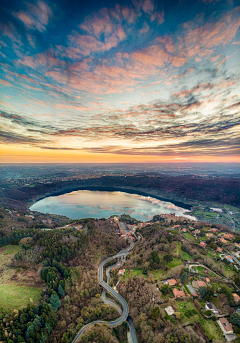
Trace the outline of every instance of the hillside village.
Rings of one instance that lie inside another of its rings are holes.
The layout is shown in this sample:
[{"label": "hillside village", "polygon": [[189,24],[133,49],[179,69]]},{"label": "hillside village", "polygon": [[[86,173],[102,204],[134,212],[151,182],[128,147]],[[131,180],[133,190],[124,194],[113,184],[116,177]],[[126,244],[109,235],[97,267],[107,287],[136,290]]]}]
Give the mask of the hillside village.
[{"label": "hillside village", "polygon": [[[229,341],[240,342],[240,263],[238,259],[240,255],[240,236],[224,225],[199,222],[169,214],[158,215],[148,222],[140,222],[127,215],[113,216],[107,219],[97,220],[84,219],[80,220],[71,220],[65,217],[15,210],[6,208],[1,210],[1,225],[0,250],[12,246],[17,253],[13,259],[15,266],[28,268],[15,275],[10,266],[8,272],[11,277],[8,282],[16,280],[23,282],[29,282],[30,271],[34,276],[41,263],[55,254],[45,237],[61,237],[61,250],[65,244],[70,253],[60,258],[64,266],[78,266],[80,262],[75,245],[80,247],[79,256],[88,256],[88,261],[81,266],[81,273],[88,273],[89,263],[95,263],[91,273],[96,289],[95,294],[100,291],[97,285],[97,270],[99,258],[102,254],[108,256],[118,251],[117,245],[127,246],[130,242],[134,242],[135,246],[123,265],[117,265],[112,269],[110,285],[127,300],[132,320],[140,343],[151,342],[193,342],[197,339],[201,342],[218,343]],[[71,321],[71,331],[56,326],[53,330],[49,342],[54,342],[62,337],[73,337],[79,325],[74,324],[78,318],[74,315]],[[44,288],[44,299],[48,299],[43,280],[37,276],[35,285],[32,280],[30,285]],[[124,330],[119,326],[122,339],[118,342],[125,342]],[[75,294],[66,289],[66,295],[77,299]],[[84,317],[82,324],[91,321],[91,317]],[[77,300],[74,300],[74,312],[78,309]],[[100,242],[101,230],[107,230],[103,236]],[[93,327],[85,336],[95,333]],[[11,342],[10,336],[1,342]],[[32,299],[40,300],[39,294]],[[35,234],[42,239],[36,241]],[[38,248],[38,244],[44,244],[43,248]],[[5,327],[3,316],[1,325]],[[79,342],[84,342],[84,335]],[[116,335],[110,330],[108,334]],[[91,253],[85,254],[89,248]],[[104,242],[105,249],[101,250]]]}]

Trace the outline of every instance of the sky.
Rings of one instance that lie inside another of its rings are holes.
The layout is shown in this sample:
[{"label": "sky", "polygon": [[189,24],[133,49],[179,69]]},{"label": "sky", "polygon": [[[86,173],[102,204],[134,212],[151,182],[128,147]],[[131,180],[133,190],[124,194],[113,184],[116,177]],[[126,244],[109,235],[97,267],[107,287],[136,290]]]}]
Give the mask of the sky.
[{"label": "sky", "polygon": [[0,71],[0,162],[117,162],[240,162],[239,146],[240,118],[240,2],[233,0],[175,0],[89,1],[57,0],[43,1],[1,0],[0,9],[1,16]]}]

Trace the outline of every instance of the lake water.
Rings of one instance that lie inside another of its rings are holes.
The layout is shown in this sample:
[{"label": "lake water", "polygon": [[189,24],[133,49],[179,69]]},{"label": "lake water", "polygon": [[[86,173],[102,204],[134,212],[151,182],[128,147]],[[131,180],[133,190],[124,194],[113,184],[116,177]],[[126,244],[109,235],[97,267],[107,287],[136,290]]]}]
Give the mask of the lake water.
[{"label": "lake water", "polygon": [[72,219],[93,218],[108,218],[113,215],[127,214],[139,220],[146,221],[150,220],[154,215],[166,213],[174,213],[179,216],[184,216],[194,220],[195,218],[184,214],[187,210],[177,206],[169,202],[159,200],[155,198],[115,191],[116,192],[80,190],[56,196],[47,197],[37,202],[30,207],[30,210],[44,213],[64,215]]}]

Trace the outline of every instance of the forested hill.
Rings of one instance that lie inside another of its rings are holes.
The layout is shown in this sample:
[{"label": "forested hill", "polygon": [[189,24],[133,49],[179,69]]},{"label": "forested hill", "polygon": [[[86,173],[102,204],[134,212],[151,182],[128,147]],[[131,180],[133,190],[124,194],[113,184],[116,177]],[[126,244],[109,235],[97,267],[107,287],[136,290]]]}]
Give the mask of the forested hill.
[{"label": "forested hill", "polygon": [[215,178],[211,177],[183,176],[172,177],[166,176],[148,176],[140,174],[133,176],[105,176],[97,178],[92,178],[84,180],[79,180],[56,182],[44,184],[36,184],[35,187],[7,188],[0,191],[0,200],[3,205],[12,205],[16,207],[24,207],[32,200],[36,200],[42,197],[59,194],[81,189],[116,190],[124,190],[133,191],[143,195],[136,190],[150,194],[156,192],[161,196],[169,200],[174,200],[177,205],[184,205],[180,202],[186,202],[191,203],[191,200],[204,201],[212,201],[236,206],[240,206],[240,178],[235,178],[221,177]]}]

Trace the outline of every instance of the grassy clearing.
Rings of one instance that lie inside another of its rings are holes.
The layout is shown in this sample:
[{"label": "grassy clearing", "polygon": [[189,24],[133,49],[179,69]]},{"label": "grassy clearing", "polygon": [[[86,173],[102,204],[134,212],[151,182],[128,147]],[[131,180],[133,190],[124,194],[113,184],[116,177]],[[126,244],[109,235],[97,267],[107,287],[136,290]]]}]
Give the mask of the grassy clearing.
[{"label": "grassy clearing", "polygon": [[188,232],[187,232],[183,234],[187,239],[195,240],[195,238]]},{"label": "grassy clearing", "polygon": [[28,304],[35,303],[40,299],[41,295],[42,288],[32,287],[23,286],[11,285],[0,285],[0,292],[1,306],[5,309],[13,310],[14,309],[19,309],[27,306]]},{"label": "grassy clearing", "polygon": [[217,323],[211,320],[208,320],[200,318],[200,322],[203,328],[210,340],[216,339],[217,340],[223,340],[225,341],[219,327]]},{"label": "grassy clearing", "polygon": [[11,260],[14,256],[21,248],[20,246],[16,245],[8,245],[1,248],[0,249],[0,285],[2,284],[6,284],[7,280],[9,280],[14,273],[15,275],[15,269],[10,267],[11,261]]},{"label": "grassy clearing", "polygon": [[168,263],[169,269],[171,269],[182,264],[182,260],[180,259],[174,259],[172,262]]},{"label": "grassy clearing", "polygon": [[177,302],[175,303],[179,312],[181,313],[182,318],[181,323],[188,321],[188,322],[192,323],[196,321],[199,321],[199,315],[197,314],[194,315],[189,318],[185,316],[186,309],[187,310],[191,310],[196,309],[195,305],[191,302],[187,301],[189,302]]},{"label": "grassy clearing", "polygon": [[180,254],[182,253],[181,246],[182,246],[181,242],[177,242],[177,245],[173,252],[173,253]]},{"label": "grassy clearing", "polygon": [[159,270],[154,271],[150,272],[153,274],[155,280],[156,279],[162,280],[166,279],[166,276],[167,272],[159,269]]},{"label": "grassy clearing", "polygon": [[127,281],[130,277],[134,277],[138,275],[142,275],[146,277],[148,275],[143,274],[143,271],[142,270],[132,269],[134,270],[129,271],[131,270],[126,270],[124,276],[122,276],[122,280],[125,281]]},{"label": "grassy clearing", "polygon": [[184,260],[188,260],[191,261],[192,260],[192,256],[186,252],[184,251],[182,255],[182,259]]}]

